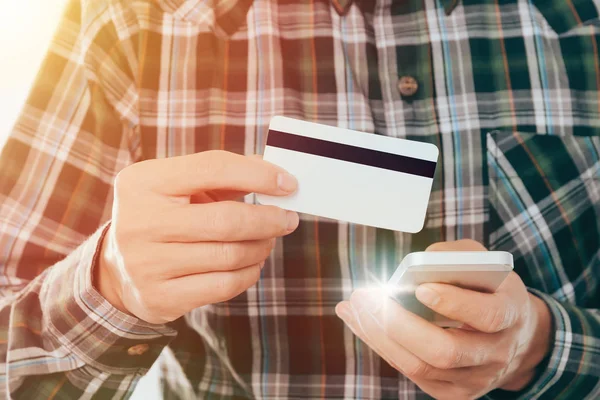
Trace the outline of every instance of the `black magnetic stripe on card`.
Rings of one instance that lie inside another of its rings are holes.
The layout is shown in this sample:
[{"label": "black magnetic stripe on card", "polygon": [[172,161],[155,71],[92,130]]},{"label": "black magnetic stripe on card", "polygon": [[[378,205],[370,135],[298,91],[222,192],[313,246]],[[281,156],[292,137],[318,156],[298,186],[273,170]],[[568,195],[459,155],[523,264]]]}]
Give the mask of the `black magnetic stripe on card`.
[{"label": "black magnetic stripe on card", "polygon": [[287,133],[275,130],[269,130],[266,146],[270,146],[314,155],[329,158],[385,169],[428,178],[433,178],[436,166],[436,162],[370,149],[334,142]]}]

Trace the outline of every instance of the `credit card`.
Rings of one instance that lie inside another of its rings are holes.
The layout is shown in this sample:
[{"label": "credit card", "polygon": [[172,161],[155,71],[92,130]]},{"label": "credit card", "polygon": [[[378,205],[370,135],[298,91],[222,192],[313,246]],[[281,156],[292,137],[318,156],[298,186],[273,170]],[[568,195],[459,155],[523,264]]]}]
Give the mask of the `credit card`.
[{"label": "credit card", "polygon": [[296,177],[298,181],[298,191],[292,195],[284,197],[257,195],[258,202],[265,205],[274,205],[292,211],[358,224],[411,233],[419,232],[423,227],[439,152],[438,148],[432,144],[371,134],[283,117],[277,116],[271,119],[263,159],[281,167]]}]

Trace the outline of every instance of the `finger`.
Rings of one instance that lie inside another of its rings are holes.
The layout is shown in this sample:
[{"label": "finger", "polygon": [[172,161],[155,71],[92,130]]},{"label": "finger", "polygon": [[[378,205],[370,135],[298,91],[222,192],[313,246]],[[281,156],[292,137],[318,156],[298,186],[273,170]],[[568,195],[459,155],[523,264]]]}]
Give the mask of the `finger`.
[{"label": "finger", "polygon": [[[439,388],[451,389],[454,395],[471,393],[486,393],[503,374],[503,369],[495,365],[487,365],[483,366],[448,369],[440,369],[426,363],[418,358],[405,348],[389,338],[384,328],[374,316],[368,313],[359,315],[352,307],[350,302],[341,302],[336,308],[336,312],[352,331],[393,367],[418,385],[425,391],[431,394],[436,393],[438,398],[443,393]],[[444,397],[447,398],[464,398],[460,395],[459,397]]]},{"label": "finger", "polygon": [[393,367],[411,380],[418,379],[436,379],[440,375],[442,371],[424,362],[402,346],[389,338],[381,324],[370,314],[358,314],[353,308],[350,302],[341,302],[336,307],[336,313],[356,335]]},{"label": "finger", "polygon": [[476,395],[472,390],[458,386],[451,382],[432,380],[414,380],[413,382],[424,392],[426,393],[436,400],[468,400],[480,398],[482,395]]},{"label": "finger", "polygon": [[492,389],[497,388],[499,381],[505,373],[504,368],[500,368],[496,365],[490,365],[481,367],[471,367],[447,370],[440,370],[440,379],[426,379],[420,378],[412,379],[421,389],[432,396],[437,399],[477,399],[481,398]]},{"label": "finger", "polygon": [[480,365],[487,362],[491,351],[495,348],[491,339],[485,340],[483,333],[475,332],[464,332],[460,334],[436,326],[401,307],[398,303],[377,291],[357,290],[352,295],[350,300],[359,315],[370,313],[380,322],[391,339],[404,347],[416,356],[427,363],[438,368],[445,369]]},{"label": "finger", "polygon": [[297,184],[296,179],[281,168],[255,157],[247,157],[224,151],[207,151],[194,154],[163,159],[148,160],[133,165],[122,171],[121,177],[130,182],[136,182],[158,193],[175,196],[188,196],[202,191],[218,189],[244,192],[249,193],[254,192],[277,196],[288,195],[296,190]]},{"label": "finger", "polygon": [[505,368],[500,367],[497,363],[487,365],[472,367],[457,368],[444,370],[439,370],[435,377],[438,381],[452,382],[456,387],[470,388],[476,390],[481,390],[487,388],[486,392],[492,387],[496,386],[499,379],[503,377],[505,373]]},{"label": "finger", "polygon": [[357,315],[349,302],[341,302],[336,308],[336,313],[350,328],[357,335],[393,367],[412,380],[433,380],[449,382],[463,387],[485,386],[489,387],[503,375],[503,369],[498,367],[498,364],[491,364],[482,366],[445,369],[436,368],[422,361],[402,346],[390,339],[381,323],[371,314],[366,314],[358,320]]},{"label": "finger", "polygon": [[151,254],[147,255],[148,261],[144,263],[149,266],[146,273],[163,280],[201,273],[237,270],[249,266],[263,263],[268,258],[275,244],[275,239],[240,242],[215,242],[193,243],[157,243]]},{"label": "finger", "polygon": [[169,208],[145,224],[146,236],[157,242],[203,242],[207,241],[228,242],[269,239],[289,234],[295,230],[299,223],[299,217],[297,213],[272,206],[257,205],[229,201],[225,202],[203,204],[183,205]]},{"label": "finger", "polygon": [[166,306],[177,311],[181,315],[195,308],[201,307],[208,304],[218,303],[232,299],[245,291],[256,283],[260,277],[261,268],[259,264],[234,271],[213,272],[200,274],[191,275],[170,280],[163,283],[162,290],[167,296],[163,301],[168,302]]},{"label": "finger", "polygon": [[426,251],[488,251],[481,243],[471,239],[462,239],[456,241],[438,242],[431,245],[426,248]]},{"label": "finger", "polygon": [[[451,319],[462,322],[482,332],[492,333],[504,330],[514,325],[519,319],[524,307],[527,303],[518,296],[511,295],[514,291],[509,288],[493,293],[483,293],[457,287],[452,285],[436,283],[428,283],[419,286],[415,293],[418,300],[429,308]],[[513,277],[509,277],[510,281],[504,281],[508,285],[518,284]]]}]

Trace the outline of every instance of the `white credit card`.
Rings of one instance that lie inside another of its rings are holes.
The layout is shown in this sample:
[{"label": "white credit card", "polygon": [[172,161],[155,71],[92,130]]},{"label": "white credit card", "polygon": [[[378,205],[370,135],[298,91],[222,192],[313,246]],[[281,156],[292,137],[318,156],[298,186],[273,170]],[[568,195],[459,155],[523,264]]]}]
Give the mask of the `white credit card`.
[{"label": "white credit card", "polygon": [[439,152],[436,145],[366,133],[277,116],[271,120],[263,159],[281,167],[296,177],[298,181],[298,192],[286,197],[256,195],[261,204],[278,206],[285,209],[348,222],[404,232],[414,233],[420,231],[423,227]]}]

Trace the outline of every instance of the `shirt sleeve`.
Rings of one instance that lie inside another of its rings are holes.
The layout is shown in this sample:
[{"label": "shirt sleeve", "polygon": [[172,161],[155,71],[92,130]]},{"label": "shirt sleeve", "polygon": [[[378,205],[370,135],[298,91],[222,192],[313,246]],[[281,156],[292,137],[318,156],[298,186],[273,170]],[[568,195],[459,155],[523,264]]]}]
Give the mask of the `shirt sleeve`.
[{"label": "shirt sleeve", "polygon": [[108,226],[112,202],[112,183],[117,172],[134,161],[133,137],[136,127],[136,94],[133,76],[127,63],[130,58],[121,47],[110,18],[109,2],[97,1],[83,7],[79,0],[71,0],[21,113],[0,156],[0,375],[0,394],[13,398],[78,398],[84,394],[95,394],[103,398],[119,398],[131,393],[138,379],[150,367],[161,351],[176,336],[176,330],[164,325],[152,325],[125,314],[112,307],[92,286],[92,270],[102,237]]},{"label": "shirt sleeve", "polygon": [[545,301],[551,312],[555,330],[553,346],[546,367],[540,373],[537,379],[529,388],[528,392],[523,394],[521,398],[556,399],[577,399],[596,398],[598,391],[598,383],[600,379],[600,317],[600,313],[598,309],[583,308],[563,303],[549,295],[538,291],[530,290],[536,295]]},{"label": "shirt sleeve", "polygon": [[535,295],[542,299],[550,310],[553,322],[554,332],[554,338],[550,354],[538,372],[535,380],[519,393],[498,390],[491,393],[487,397],[493,399],[539,399],[543,400],[574,399],[596,399],[599,391],[600,371],[600,313],[598,309],[583,308],[561,302],[547,294],[533,289],[528,289]]}]

